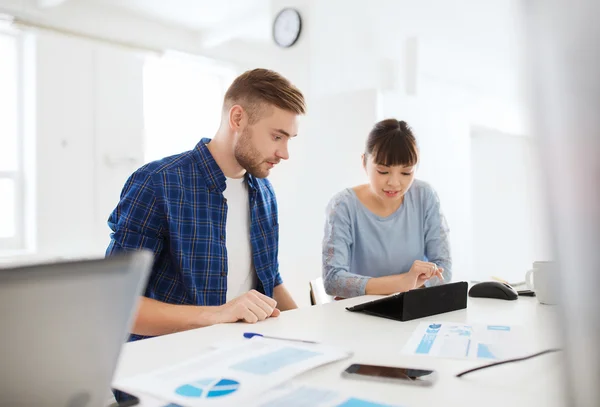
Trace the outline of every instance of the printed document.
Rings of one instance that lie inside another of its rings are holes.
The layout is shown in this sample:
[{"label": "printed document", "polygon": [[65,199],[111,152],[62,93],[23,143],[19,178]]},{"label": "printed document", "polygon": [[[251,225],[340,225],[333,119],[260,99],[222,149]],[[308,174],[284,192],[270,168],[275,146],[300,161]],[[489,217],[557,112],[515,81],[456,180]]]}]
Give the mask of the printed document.
[{"label": "printed document", "polygon": [[521,354],[524,350],[520,345],[521,332],[520,327],[504,325],[469,324],[445,322],[421,322],[403,349],[403,353],[417,355],[427,355],[436,357],[481,360],[495,360],[513,357]]},{"label": "printed document", "polygon": [[242,405],[256,396],[291,379],[300,374],[322,365],[350,357],[351,353],[340,349],[320,344],[309,344],[258,337],[254,337],[235,346],[220,348],[182,363],[118,381],[112,385],[118,389],[132,394],[146,395],[182,406],[205,406]]}]

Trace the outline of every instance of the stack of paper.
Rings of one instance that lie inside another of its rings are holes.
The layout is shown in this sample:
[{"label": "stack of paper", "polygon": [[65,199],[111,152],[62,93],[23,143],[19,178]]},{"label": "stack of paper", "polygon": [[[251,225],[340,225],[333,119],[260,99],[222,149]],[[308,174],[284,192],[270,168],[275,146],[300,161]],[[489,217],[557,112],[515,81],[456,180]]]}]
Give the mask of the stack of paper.
[{"label": "stack of paper", "polygon": [[[254,401],[250,400],[246,400],[244,406],[249,407],[401,407],[396,405],[383,404],[368,400],[351,396],[347,394],[320,387],[302,385],[292,381],[278,386],[257,397]],[[184,406],[155,399],[153,400],[143,400],[144,407],[182,407]]]},{"label": "stack of paper", "polygon": [[184,406],[196,406],[247,405],[249,400],[257,400],[256,396],[282,384],[302,373],[322,365],[350,357],[350,352],[319,344],[310,344],[257,337],[241,342],[237,345],[220,348],[180,364],[132,377],[114,385],[118,389],[135,395],[145,395]]}]

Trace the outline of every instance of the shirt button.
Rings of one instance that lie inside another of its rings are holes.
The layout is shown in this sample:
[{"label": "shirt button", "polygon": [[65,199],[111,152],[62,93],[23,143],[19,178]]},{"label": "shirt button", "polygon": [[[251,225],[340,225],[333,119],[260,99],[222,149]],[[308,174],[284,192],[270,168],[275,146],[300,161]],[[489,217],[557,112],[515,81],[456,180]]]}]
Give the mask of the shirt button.
[{"label": "shirt button", "polygon": [[221,239],[224,240],[225,240],[225,235],[221,235]]},{"label": "shirt button", "polygon": [[221,276],[225,277],[227,274],[226,272],[221,272]]},{"label": "shirt button", "polygon": [[224,203],[227,203],[227,198],[224,198]]}]

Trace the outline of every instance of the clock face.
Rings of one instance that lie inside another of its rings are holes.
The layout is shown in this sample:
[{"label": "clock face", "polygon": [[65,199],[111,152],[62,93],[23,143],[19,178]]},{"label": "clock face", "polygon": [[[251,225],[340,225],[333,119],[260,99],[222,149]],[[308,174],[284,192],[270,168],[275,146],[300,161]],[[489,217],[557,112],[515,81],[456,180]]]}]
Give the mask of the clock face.
[{"label": "clock face", "polygon": [[276,16],[273,27],[273,38],[278,45],[282,47],[291,47],[299,38],[302,26],[301,16],[297,10],[290,8],[284,9]]}]

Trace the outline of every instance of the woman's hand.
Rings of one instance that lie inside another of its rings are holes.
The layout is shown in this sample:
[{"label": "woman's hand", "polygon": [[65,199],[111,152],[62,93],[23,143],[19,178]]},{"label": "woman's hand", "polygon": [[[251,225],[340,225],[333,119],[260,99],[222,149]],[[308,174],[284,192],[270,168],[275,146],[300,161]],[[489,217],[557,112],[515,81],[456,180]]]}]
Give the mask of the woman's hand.
[{"label": "woman's hand", "polygon": [[415,279],[415,287],[421,287],[425,282],[434,277],[439,278],[443,283],[444,279],[442,274],[444,269],[438,267],[435,263],[427,262],[416,260],[409,271],[410,276]]},{"label": "woman's hand", "polygon": [[442,274],[443,268],[438,268],[436,264],[422,261],[415,261],[409,271],[405,273],[388,276],[370,278],[365,287],[365,294],[382,295],[387,295],[400,292],[405,292],[413,289],[422,287],[425,282],[434,277],[438,278],[442,281],[444,281]]}]

